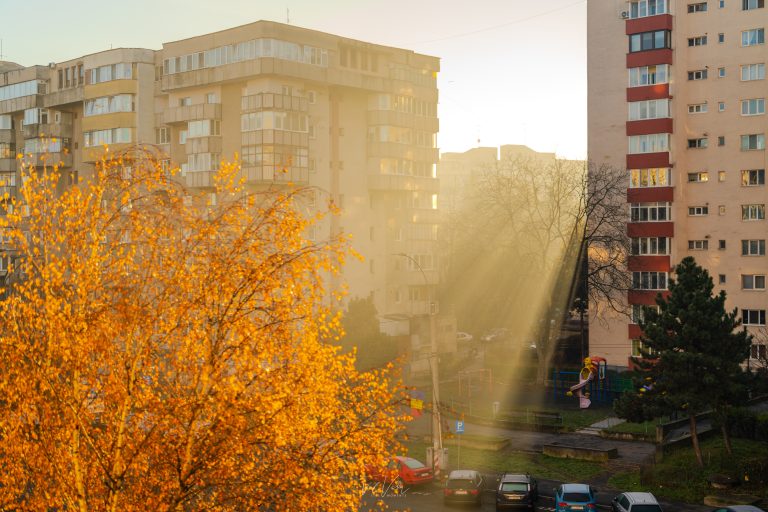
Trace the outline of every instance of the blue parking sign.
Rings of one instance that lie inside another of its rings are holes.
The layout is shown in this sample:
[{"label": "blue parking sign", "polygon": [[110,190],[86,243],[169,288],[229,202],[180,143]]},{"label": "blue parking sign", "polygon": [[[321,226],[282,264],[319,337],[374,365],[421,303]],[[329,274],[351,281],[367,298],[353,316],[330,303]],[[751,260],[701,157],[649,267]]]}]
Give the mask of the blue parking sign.
[{"label": "blue parking sign", "polygon": [[455,430],[456,434],[463,434],[464,432],[464,421],[460,420],[457,420],[456,422],[456,426]]}]

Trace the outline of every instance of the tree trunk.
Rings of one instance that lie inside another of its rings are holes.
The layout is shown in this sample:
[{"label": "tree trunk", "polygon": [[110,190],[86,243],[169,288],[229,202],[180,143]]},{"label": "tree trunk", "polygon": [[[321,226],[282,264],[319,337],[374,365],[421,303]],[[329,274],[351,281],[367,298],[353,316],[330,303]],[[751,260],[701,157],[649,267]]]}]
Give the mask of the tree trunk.
[{"label": "tree trunk", "polygon": [[733,455],[731,440],[725,420],[721,426],[721,431],[722,431],[725,448],[728,455]]},{"label": "tree trunk", "polygon": [[700,446],[697,431],[696,415],[692,413],[689,416],[689,421],[691,438],[694,451],[699,467],[703,467],[704,465]]}]

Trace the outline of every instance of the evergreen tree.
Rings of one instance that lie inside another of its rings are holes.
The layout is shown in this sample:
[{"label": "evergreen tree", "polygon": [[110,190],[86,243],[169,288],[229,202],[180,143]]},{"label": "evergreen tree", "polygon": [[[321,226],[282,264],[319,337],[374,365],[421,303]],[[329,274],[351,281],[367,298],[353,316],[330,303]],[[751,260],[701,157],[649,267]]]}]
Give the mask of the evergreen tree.
[{"label": "evergreen tree", "polygon": [[[666,298],[659,294],[656,300],[658,308],[644,308],[644,318],[640,323],[644,348],[640,350],[643,357],[634,361],[643,370],[635,380],[637,391],[627,392],[614,407],[619,415],[634,422],[680,412],[688,415],[693,446],[699,465],[703,466],[696,428],[696,415],[710,409],[721,413],[744,398],[744,372],[740,365],[748,356],[752,338],[744,329],[735,331],[741,324],[736,309],[729,313],[725,311],[726,292],[713,295],[713,283],[707,271],[696,264],[694,258],[686,257],[675,269],[677,280],[669,279],[669,294]],[[728,445],[727,431],[724,427],[723,431]]]}]

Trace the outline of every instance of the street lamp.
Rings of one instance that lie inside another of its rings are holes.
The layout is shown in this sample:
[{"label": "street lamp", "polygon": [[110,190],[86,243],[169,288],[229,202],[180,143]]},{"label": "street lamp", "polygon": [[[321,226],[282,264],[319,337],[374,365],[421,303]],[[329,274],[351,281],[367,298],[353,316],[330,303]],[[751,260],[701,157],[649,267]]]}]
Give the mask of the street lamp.
[{"label": "street lamp", "polygon": [[435,478],[439,478],[440,474],[440,468],[443,462],[443,451],[441,419],[439,404],[438,354],[438,350],[435,323],[436,309],[435,304],[432,299],[432,295],[429,281],[423,269],[417,260],[405,253],[397,253],[393,255],[404,257],[411,261],[417,267],[421,274],[429,293],[428,309],[430,337],[430,354],[429,361],[431,373],[433,390],[432,393],[432,442],[433,446],[432,463]]}]

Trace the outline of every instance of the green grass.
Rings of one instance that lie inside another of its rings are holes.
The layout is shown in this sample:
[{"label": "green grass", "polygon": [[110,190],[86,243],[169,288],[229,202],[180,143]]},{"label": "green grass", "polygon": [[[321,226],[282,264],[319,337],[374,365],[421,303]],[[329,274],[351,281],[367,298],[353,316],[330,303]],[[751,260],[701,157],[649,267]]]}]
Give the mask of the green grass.
[{"label": "green grass", "polygon": [[653,420],[642,423],[637,423],[625,422],[605,430],[609,432],[655,435],[657,421]]},{"label": "green grass", "polygon": [[[713,437],[702,442],[702,451],[705,467],[699,469],[692,449],[688,446],[682,447],[665,456],[664,460],[642,474],[638,472],[619,473],[611,477],[608,483],[612,487],[629,491],[648,491],[666,499],[677,500],[693,503],[701,503],[705,496],[718,493],[709,487],[707,479],[712,474],[723,474],[740,479],[742,483],[737,489],[739,493],[753,494],[768,499],[768,443],[738,439],[732,439],[734,453],[732,457],[725,452],[721,437]],[[743,481],[746,474],[750,481]]]},{"label": "green grass", "polygon": [[[566,481],[575,479],[579,481],[595,476],[602,471],[602,465],[595,462],[555,458],[540,454],[516,453],[509,449],[498,451],[481,450],[462,447],[460,455],[460,468],[491,472],[515,471],[523,473],[527,472],[540,478],[562,480]],[[406,443],[409,455],[423,461],[426,454],[426,444],[420,443]],[[449,450],[449,461],[451,469],[459,467],[459,452],[457,447],[451,446]]]}]

